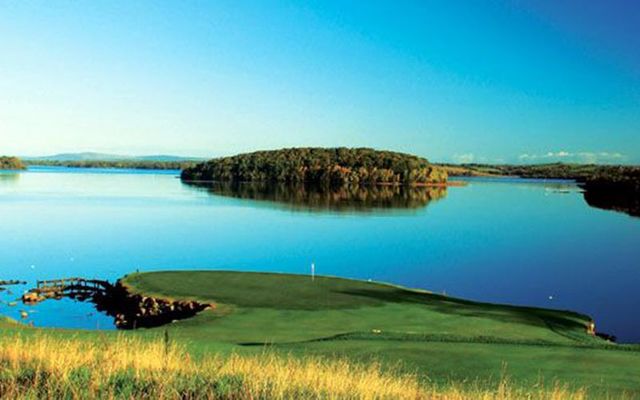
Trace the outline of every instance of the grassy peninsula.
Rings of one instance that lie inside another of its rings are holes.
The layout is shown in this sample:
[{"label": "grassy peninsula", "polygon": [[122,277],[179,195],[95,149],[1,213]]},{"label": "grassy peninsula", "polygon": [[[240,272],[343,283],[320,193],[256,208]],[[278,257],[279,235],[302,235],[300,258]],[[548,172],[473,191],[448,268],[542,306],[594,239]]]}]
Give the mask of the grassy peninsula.
[{"label": "grassy peninsula", "polygon": [[0,170],[22,170],[27,169],[25,165],[19,158],[15,157],[4,156],[0,156]]},{"label": "grassy peninsula", "polygon": [[150,394],[167,398],[330,398],[467,399],[471,398],[536,399],[631,398],[640,394],[640,348],[613,344],[589,334],[590,317],[573,312],[481,303],[386,284],[328,277],[281,274],[214,271],[170,271],[132,274],[120,281],[131,293],[166,299],[209,303],[212,307],[192,317],[162,327],[121,332],[38,329],[0,321],[0,370],[0,390],[14,398],[63,397],[85,391],[94,398],[130,398]]},{"label": "grassy peninsula", "polygon": [[429,163],[427,159],[412,155],[388,151],[382,151],[366,148],[290,148],[271,151],[261,151],[214,159],[183,170],[181,178],[185,181],[253,182],[308,183],[327,185],[364,184],[374,185],[379,184],[403,184],[408,185],[445,183],[447,179],[446,171]]}]

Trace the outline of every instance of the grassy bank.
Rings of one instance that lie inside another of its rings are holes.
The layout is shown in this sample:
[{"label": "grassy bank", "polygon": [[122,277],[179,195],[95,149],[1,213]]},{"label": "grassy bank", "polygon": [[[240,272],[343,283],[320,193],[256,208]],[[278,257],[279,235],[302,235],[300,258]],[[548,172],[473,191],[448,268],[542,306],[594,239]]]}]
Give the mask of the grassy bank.
[{"label": "grassy bank", "polygon": [[466,399],[470,398],[507,399],[583,399],[585,390],[571,391],[560,385],[539,386],[534,390],[523,391],[513,387],[504,378],[495,390],[452,386],[444,388],[420,384],[415,375],[381,369],[378,363],[358,364],[346,359],[339,360],[314,357],[284,357],[268,352],[253,356],[210,357],[194,360],[179,346],[167,340],[145,341],[120,335],[109,341],[96,341],[90,344],[85,341],[72,338],[64,340],[41,335],[26,339],[18,335],[0,337],[0,397],[16,399],[56,399],[65,398],[92,399],[133,398],[200,399],[230,398],[237,399],[276,398],[299,399],[351,398],[356,399]]},{"label": "grassy bank", "polygon": [[[122,332],[75,331],[73,340],[116,349],[135,348],[163,344],[167,335],[171,344],[185,349],[181,353],[200,370],[214,358],[219,366],[232,359],[251,360],[256,368],[262,362],[280,366],[283,374],[296,363],[295,370],[314,370],[325,364],[327,373],[347,367],[356,375],[367,371],[383,379],[399,379],[405,386],[418,385],[419,395],[409,390],[411,398],[581,398],[612,398],[640,396],[640,353],[637,347],[611,344],[586,333],[589,317],[572,312],[473,302],[390,285],[336,278],[275,274],[200,271],[131,274],[122,281],[132,292],[176,300],[194,300],[214,304],[213,308],[190,318],[159,328]],[[68,341],[69,330],[36,329],[0,322],[0,337],[10,340],[41,340]],[[252,385],[257,378],[245,371],[242,385]],[[198,382],[215,382],[218,378],[203,374]],[[40,348],[31,342],[9,347]],[[253,389],[242,386],[239,393],[249,396]],[[338,392],[326,392],[324,397],[344,397]],[[125,346],[124,339],[133,341],[134,345]],[[191,378],[170,387],[180,387]],[[153,378],[144,378],[151,386]],[[367,398],[367,394],[352,397]]]}]

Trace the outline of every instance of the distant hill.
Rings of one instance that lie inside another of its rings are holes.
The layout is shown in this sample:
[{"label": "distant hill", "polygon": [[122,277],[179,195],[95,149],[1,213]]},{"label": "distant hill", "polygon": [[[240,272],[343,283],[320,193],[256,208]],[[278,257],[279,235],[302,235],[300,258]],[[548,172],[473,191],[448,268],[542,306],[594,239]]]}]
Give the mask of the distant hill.
[{"label": "distant hill", "polygon": [[80,153],[62,153],[48,156],[30,157],[23,157],[22,159],[26,161],[58,161],[63,162],[98,161],[137,161],[160,162],[174,162],[197,161],[202,160],[201,158],[193,157],[186,157],[170,155],[158,155],[136,156],[111,154],[94,152],[82,152]]}]

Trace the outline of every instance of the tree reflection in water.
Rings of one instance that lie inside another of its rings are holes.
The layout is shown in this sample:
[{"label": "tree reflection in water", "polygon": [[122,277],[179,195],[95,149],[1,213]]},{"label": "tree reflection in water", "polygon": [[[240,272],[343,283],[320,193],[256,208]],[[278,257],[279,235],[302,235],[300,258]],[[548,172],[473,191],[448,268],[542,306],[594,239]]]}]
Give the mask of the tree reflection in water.
[{"label": "tree reflection in water", "polygon": [[363,186],[359,185],[337,186],[325,186],[309,184],[293,184],[258,182],[248,182],[244,183],[232,182],[193,182],[187,184],[196,187],[215,195],[251,200],[275,202],[284,205],[293,210],[306,211],[365,212],[388,209],[417,209],[425,207],[431,202],[444,198],[447,193],[447,188],[439,186],[413,186],[389,185]]},{"label": "tree reflection in water", "polygon": [[607,190],[587,189],[584,193],[584,199],[589,206],[601,209],[615,211],[624,213],[634,217],[640,217],[640,194],[636,192],[616,190]]},{"label": "tree reflection in water", "polygon": [[14,183],[19,180],[20,176],[20,174],[15,172],[16,171],[4,171],[0,170],[0,184],[4,183],[11,184],[9,183]]}]

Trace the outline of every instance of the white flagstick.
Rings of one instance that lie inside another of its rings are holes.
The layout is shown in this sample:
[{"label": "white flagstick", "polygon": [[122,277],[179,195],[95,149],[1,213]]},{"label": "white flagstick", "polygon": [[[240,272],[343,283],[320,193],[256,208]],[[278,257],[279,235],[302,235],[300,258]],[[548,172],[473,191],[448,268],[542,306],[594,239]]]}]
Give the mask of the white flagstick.
[{"label": "white flagstick", "polygon": [[311,273],[312,281],[314,281],[315,277],[315,263],[312,263],[311,266]]}]

